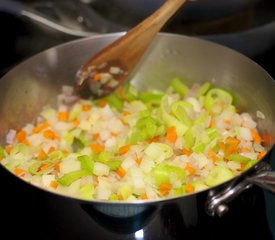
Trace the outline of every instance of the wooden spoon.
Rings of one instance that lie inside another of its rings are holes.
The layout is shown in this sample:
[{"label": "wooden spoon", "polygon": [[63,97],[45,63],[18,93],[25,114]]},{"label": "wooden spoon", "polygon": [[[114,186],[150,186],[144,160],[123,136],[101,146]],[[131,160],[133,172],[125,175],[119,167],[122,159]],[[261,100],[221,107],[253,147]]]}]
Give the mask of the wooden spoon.
[{"label": "wooden spoon", "polygon": [[119,86],[124,83],[127,78],[136,66],[155,36],[162,27],[169,19],[187,0],[166,0],[166,2],[155,12],[120,38],[109,45],[100,51],[87,61],[79,70],[76,77],[76,89],[80,96],[86,98],[90,97],[97,98],[105,96],[111,93]]}]

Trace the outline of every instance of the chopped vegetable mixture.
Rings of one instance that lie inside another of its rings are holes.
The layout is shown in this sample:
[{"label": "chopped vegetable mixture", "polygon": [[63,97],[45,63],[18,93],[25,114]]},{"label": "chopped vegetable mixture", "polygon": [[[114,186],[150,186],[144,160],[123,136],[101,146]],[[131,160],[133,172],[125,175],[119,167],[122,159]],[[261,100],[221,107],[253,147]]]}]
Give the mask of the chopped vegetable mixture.
[{"label": "chopped vegetable mixture", "polygon": [[174,78],[166,91],[150,90],[141,92],[133,86],[128,84],[114,93],[99,100],[85,100],[75,98],[72,87],[64,86],[61,93],[58,97],[58,107],[54,108],[49,106],[45,107],[34,123],[27,124],[21,129],[11,129],[6,136],[7,145],[0,147],[0,161],[8,169],[21,178],[37,186],[66,195],[89,200],[143,200],[177,196],[191,193],[209,188],[232,178],[253,165],[266,154],[262,139],[257,130],[256,123],[248,113],[239,113],[233,103],[232,95],[223,89],[211,86],[209,82],[187,86],[178,78]]}]

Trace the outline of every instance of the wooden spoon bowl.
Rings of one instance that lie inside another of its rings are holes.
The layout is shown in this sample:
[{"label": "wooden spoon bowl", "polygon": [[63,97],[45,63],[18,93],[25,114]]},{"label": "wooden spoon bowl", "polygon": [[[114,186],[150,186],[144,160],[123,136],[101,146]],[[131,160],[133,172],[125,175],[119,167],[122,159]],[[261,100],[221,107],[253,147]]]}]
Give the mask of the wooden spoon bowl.
[{"label": "wooden spoon bowl", "polygon": [[86,98],[90,97],[97,98],[108,95],[127,80],[129,75],[134,69],[152,41],[161,28],[186,1],[187,0],[167,0],[162,6],[151,15],[120,38],[100,51],[89,59],[79,70],[76,77],[76,90],[80,96]]}]

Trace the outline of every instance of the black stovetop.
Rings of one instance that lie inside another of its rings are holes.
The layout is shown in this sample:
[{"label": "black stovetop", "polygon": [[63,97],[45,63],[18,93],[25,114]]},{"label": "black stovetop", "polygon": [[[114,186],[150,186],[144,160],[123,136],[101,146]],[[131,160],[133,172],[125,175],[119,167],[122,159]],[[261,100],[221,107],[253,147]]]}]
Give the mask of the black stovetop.
[{"label": "black stovetop", "polygon": [[[142,228],[135,228],[136,223],[132,224],[128,223],[128,230],[119,231],[116,224],[109,223],[99,220],[91,224],[91,229],[94,229],[94,239],[134,239],[138,240],[145,239],[240,239],[259,240],[275,240],[275,196],[256,187],[253,187],[234,200],[229,212],[226,216],[221,218],[215,217],[208,217],[196,228],[190,230],[190,235],[186,236],[186,232],[182,228],[184,219],[182,217],[178,208],[172,205],[164,209],[157,217],[152,219]],[[2,219],[1,230],[2,235],[12,239],[19,237],[25,237],[29,239],[78,239],[74,234],[72,229],[64,229],[62,218],[57,220],[53,215],[55,214],[59,215],[58,209],[54,212],[50,212],[44,205],[45,198],[43,194],[32,195],[32,191],[22,185],[16,180],[12,180],[4,173],[0,173],[0,186],[2,190],[0,197],[0,215]],[[17,63],[39,51],[65,41],[73,39],[72,37],[64,38],[42,31],[39,38],[34,38],[34,32],[18,18],[8,14],[0,12],[0,25],[2,32],[0,40],[0,74],[2,75]],[[253,57],[253,59],[275,78],[275,41],[274,45],[259,55]],[[36,45],[31,49],[23,46],[29,46],[29,41]],[[42,39],[47,39],[46,43],[37,42]],[[272,160],[273,170],[275,169],[275,159]]]}]

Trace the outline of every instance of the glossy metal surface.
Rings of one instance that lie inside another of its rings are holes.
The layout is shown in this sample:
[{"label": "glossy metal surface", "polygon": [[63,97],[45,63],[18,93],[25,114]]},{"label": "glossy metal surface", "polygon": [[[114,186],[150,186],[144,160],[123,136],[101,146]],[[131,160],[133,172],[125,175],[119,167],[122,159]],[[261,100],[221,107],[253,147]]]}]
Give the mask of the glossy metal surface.
[{"label": "glossy metal surface", "polygon": [[[233,92],[238,105],[241,109],[249,112],[256,118],[256,111],[260,109],[265,114],[265,119],[259,119],[258,123],[262,133],[268,133],[270,142],[274,142],[275,130],[274,122],[275,118],[275,110],[272,105],[275,100],[275,87],[274,82],[264,70],[254,62],[240,54],[224,47],[209,42],[183,36],[167,34],[159,34],[153,45],[132,77],[132,82],[140,88],[153,87],[166,88],[169,84],[169,80],[176,75],[184,77],[187,83],[210,81],[217,86],[220,86]],[[19,128],[33,119],[45,104],[54,104],[56,96],[60,91],[63,84],[73,84],[76,70],[88,57],[122,34],[109,34],[80,40],[59,46],[39,54],[16,67],[0,80],[0,137],[2,144],[4,140],[4,135],[9,128]],[[70,226],[76,235],[92,236],[96,230],[88,227],[95,221],[97,227],[111,228],[109,232],[131,234],[148,226],[162,215],[174,210],[174,215],[169,215],[168,219],[176,217],[179,210],[184,235],[188,238],[197,234],[187,231],[198,225],[202,219],[208,219],[205,210],[205,204],[212,191],[219,191],[246,178],[246,173],[239,178],[236,178],[225,184],[207,191],[178,198],[159,201],[149,201],[145,203],[117,203],[87,202],[65,197],[42,191],[46,198],[45,202],[49,202],[48,207],[54,212],[60,212],[53,217],[57,219],[62,218],[65,226]],[[11,179],[16,179],[1,166],[0,170]],[[25,183],[21,183],[32,189],[37,189]],[[162,239],[162,232],[159,230],[158,236]],[[73,222],[79,223],[73,227]],[[267,148],[271,149],[272,145]]]}]

